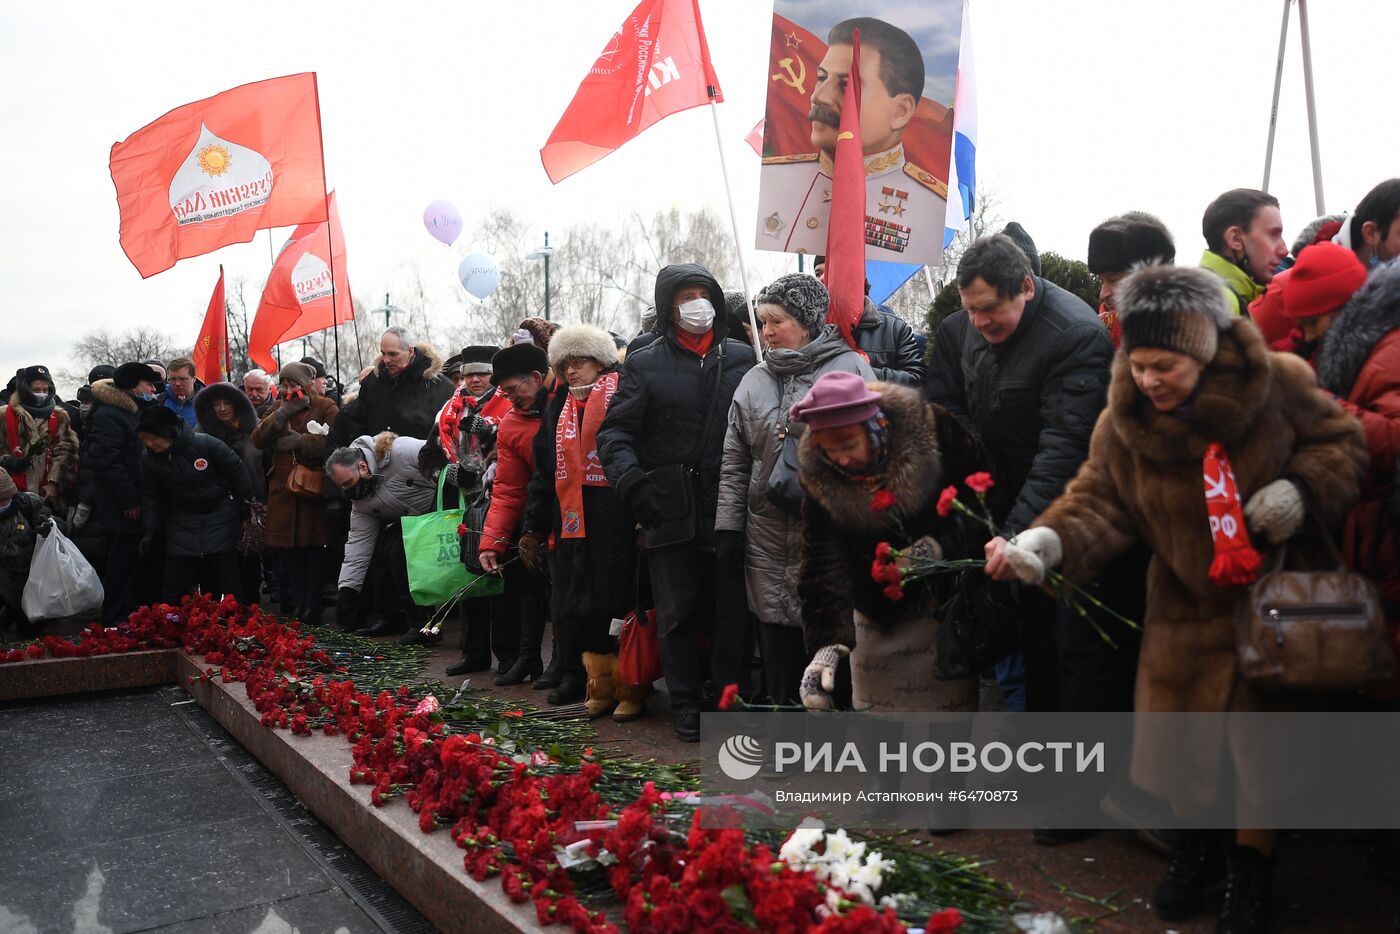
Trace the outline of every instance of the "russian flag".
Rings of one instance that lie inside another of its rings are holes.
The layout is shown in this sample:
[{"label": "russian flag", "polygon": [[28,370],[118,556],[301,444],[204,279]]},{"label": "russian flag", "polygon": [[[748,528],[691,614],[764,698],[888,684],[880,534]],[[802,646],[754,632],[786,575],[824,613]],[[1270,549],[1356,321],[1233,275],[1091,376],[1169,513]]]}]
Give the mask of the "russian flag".
[{"label": "russian flag", "polygon": [[977,132],[975,72],[968,0],[964,0],[962,13],[959,64],[954,109],[954,140],[948,180],[949,200],[945,221],[945,250],[956,235],[967,228],[975,206],[976,180],[975,163]]}]

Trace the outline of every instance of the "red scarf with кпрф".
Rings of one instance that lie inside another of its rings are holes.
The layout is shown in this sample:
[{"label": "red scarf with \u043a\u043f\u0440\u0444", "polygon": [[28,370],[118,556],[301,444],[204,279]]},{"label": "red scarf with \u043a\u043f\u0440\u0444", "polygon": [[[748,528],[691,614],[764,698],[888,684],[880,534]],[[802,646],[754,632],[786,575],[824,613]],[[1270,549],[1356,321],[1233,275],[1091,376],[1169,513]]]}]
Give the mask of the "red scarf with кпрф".
[{"label": "red scarf with \u043a\u043f\u0440\u0444", "polygon": [[556,426],[556,489],[561,518],[561,539],[584,538],[586,534],[583,499],[583,486],[605,487],[609,485],[597,453],[597,434],[618,384],[619,373],[615,371],[601,375],[585,399],[579,400],[565,388],[567,395]]}]

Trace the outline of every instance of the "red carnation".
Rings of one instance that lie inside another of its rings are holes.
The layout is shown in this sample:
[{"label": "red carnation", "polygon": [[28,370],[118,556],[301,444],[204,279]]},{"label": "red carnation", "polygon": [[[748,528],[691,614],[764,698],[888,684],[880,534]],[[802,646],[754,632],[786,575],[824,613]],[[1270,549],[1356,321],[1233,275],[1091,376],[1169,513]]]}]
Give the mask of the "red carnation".
[{"label": "red carnation", "polygon": [[894,494],[887,490],[882,489],[877,491],[873,494],[870,507],[872,512],[881,512],[889,509],[895,505],[896,501]]},{"label": "red carnation", "polygon": [[892,602],[897,602],[903,599],[905,595],[901,586],[896,583],[892,583],[884,588],[883,592],[885,597]]},{"label": "red carnation", "polygon": [[943,490],[939,497],[936,508],[937,512],[940,517],[947,517],[950,513],[953,507],[953,503],[957,500],[958,494],[956,487],[950,485]]},{"label": "red carnation", "polygon": [[728,711],[737,699],[739,701],[739,690],[736,684],[732,683],[725,686],[718,703],[718,709],[722,711]]},{"label": "red carnation", "polygon": [[994,486],[994,482],[992,477],[989,472],[982,471],[976,472],[966,477],[964,482],[970,489],[979,494],[984,494]]},{"label": "red carnation", "polygon": [[882,561],[887,560],[891,558],[892,547],[889,542],[881,542],[877,544],[875,552],[875,557]]},{"label": "red carnation", "polygon": [[955,931],[963,925],[964,921],[963,917],[958,909],[954,907],[950,907],[932,914],[925,926],[925,934],[948,934]]},{"label": "red carnation", "polygon": [[45,653],[43,646],[36,644],[30,644],[25,650],[25,654],[30,658],[42,658]]}]

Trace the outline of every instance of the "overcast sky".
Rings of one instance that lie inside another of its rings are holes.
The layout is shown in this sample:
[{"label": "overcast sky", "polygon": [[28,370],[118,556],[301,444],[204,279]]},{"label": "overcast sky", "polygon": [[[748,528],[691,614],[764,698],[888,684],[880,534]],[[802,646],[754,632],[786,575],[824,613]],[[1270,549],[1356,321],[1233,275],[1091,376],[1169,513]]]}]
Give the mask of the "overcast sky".
[{"label": "overcast sky", "polygon": [[[493,203],[513,208],[544,231],[586,220],[611,222],[674,203],[726,210],[711,116],[704,108],[669,117],[611,157],[551,187],[537,153],[587,70],[636,0],[386,4],[246,1],[235,6],[8,3],[0,9],[0,321],[0,373],[37,362],[65,369],[71,344],[85,330],[151,323],[186,344],[194,340],[219,264],[260,284],[270,266],[267,233],[142,281],[118,246],[118,214],[107,164],[110,145],[172,108],[249,81],[302,71],[318,71],[329,184],[339,192],[353,290],[374,307],[396,269],[410,261],[453,282],[458,258],[474,249],[465,234],[451,250],[431,239],[420,222],[426,203],[444,197],[460,206],[468,228]],[[978,179],[999,198],[1002,218],[1020,220],[1042,248],[1082,258],[1089,229],[1106,216],[1133,208],[1159,213],[1177,237],[1179,259],[1192,263],[1203,246],[1198,225],[1203,206],[1222,189],[1260,185],[1282,0],[1179,0],[1171,4],[1092,0],[971,0],[979,86]],[[1399,174],[1400,125],[1391,114],[1385,80],[1400,30],[1400,4],[1389,0],[1313,3],[1312,40],[1327,210],[1349,209],[1376,181]],[[700,0],[711,49],[727,101],[718,109],[742,233],[753,229],[759,162],[742,139],[762,114],[771,7],[751,0]],[[1314,213],[1296,7],[1285,70],[1272,188],[1281,200],[1289,240]],[[463,307],[448,303],[434,313],[459,317]]]}]

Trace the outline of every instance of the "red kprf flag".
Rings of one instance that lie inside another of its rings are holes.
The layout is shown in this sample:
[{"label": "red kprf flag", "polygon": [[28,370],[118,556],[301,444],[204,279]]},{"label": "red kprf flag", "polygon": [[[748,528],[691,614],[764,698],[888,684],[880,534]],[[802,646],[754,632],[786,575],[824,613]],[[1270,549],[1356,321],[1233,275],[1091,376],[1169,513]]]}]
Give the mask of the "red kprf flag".
[{"label": "red kprf flag", "polygon": [[859,30],[853,30],[851,66],[845,89],[835,152],[825,271],[825,281],[830,296],[828,321],[836,324],[849,345],[856,348],[853,330],[863,311],[864,301],[865,237],[864,232],[866,197],[863,149],[860,126],[860,51]]},{"label": "red kprf flag", "polygon": [[225,298],[224,271],[220,265],[220,274],[209,303],[204,321],[191,356],[195,369],[195,377],[206,385],[227,380],[229,373],[229,355]]},{"label": "red kprf flag", "polygon": [[276,345],[352,320],[354,315],[348,282],[345,244],[333,191],[326,199],[329,221],[298,226],[279,254],[267,281],[249,335],[249,357],[259,366],[271,372],[277,368],[272,351]]},{"label": "red kprf flag", "polygon": [[325,186],[316,75],[305,73],[248,84],[178,108],[112,146],[109,165],[119,201],[121,245],[144,279],[171,267],[180,259],[204,254],[229,244],[251,241],[258,229],[325,220]]},{"label": "red kprf flag", "polygon": [[697,0],[642,0],[598,57],[541,151],[542,164],[554,184],[609,154],[664,117],[723,97],[710,61]]}]

